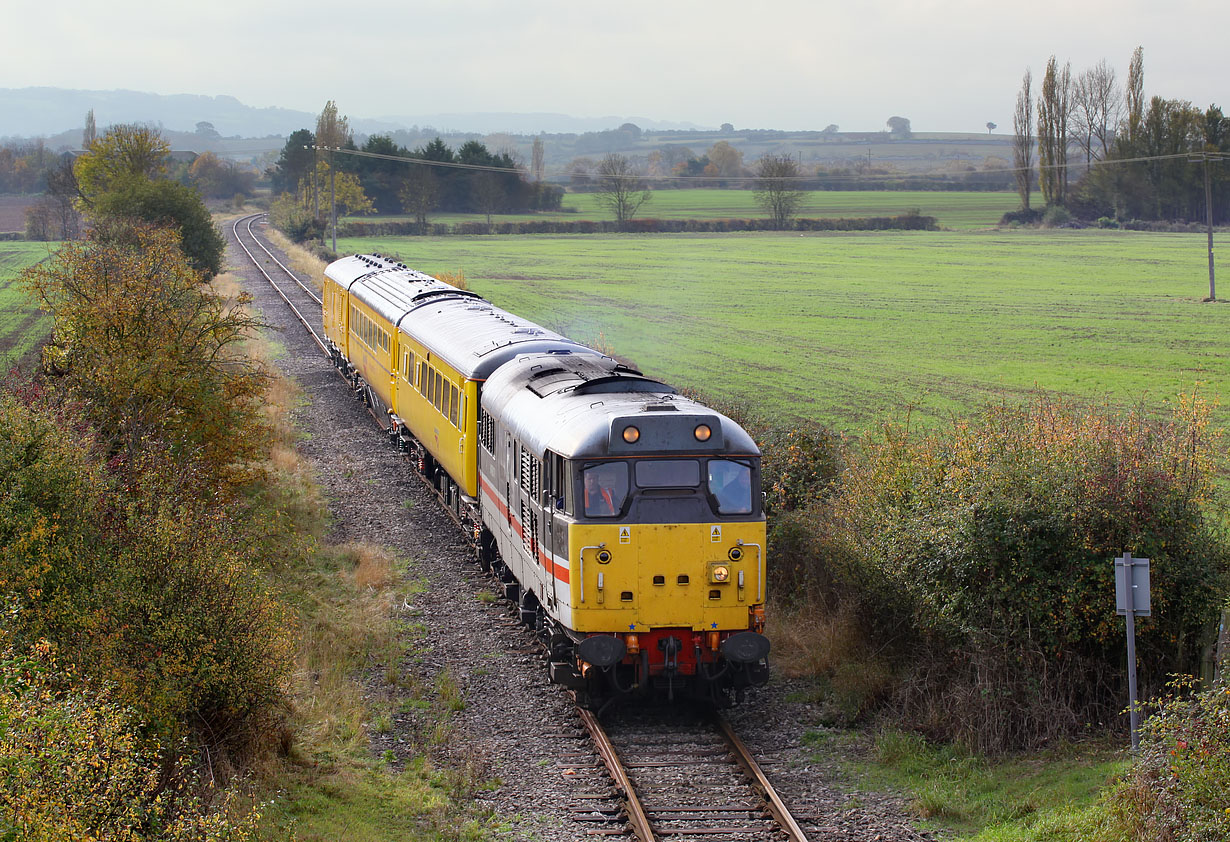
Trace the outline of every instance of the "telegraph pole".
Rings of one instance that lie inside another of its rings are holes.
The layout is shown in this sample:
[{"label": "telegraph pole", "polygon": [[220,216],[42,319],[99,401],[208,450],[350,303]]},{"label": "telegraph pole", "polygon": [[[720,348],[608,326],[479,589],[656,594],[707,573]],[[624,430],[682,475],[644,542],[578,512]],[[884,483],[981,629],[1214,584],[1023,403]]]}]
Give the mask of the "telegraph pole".
[{"label": "telegraph pole", "polygon": [[330,197],[331,224],[332,240],[332,250],[335,254],[337,249],[336,242],[336,212],[334,175],[333,154],[331,149],[329,157]]},{"label": "telegraph pole", "polygon": [[1206,202],[1206,220],[1208,243],[1209,294],[1209,301],[1216,301],[1215,286],[1213,239],[1213,221],[1209,155],[1205,153],[1203,157],[1204,169],[1204,182]]}]

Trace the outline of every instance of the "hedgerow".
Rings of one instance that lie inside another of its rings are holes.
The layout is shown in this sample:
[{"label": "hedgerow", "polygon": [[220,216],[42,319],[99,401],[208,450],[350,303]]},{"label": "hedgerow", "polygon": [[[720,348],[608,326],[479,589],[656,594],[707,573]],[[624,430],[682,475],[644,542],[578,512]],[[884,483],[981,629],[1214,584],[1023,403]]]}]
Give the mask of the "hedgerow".
[{"label": "hedgerow", "polygon": [[[778,230],[771,219],[662,219],[649,217],[633,219],[623,223],[612,220],[565,220],[553,219],[499,222],[489,225],[485,222],[434,223],[424,233],[418,223],[401,221],[356,220],[338,224],[338,237],[400,236],[428,233],[434,236],[455,235],[581,234],[628,233],[711,233]],[[908,213],[892,217],[842,218],[795,218],[788,227],[791,231],[938,230],[938,222],[935,217]],[[306,228],[289,215],[277,217],[282,223],[274,223],[293,238]]]},{"label": "hedgerow", "polygon": [[231,816],[226,797],[210,805],[211,790],[188,770],[184,758],[168,755],[161,741],[147,733],[139,713],[119,702],[107,686],[91,686],[73,667],[59,658],[54,645],[43,639],[27,650],[14,648],[9,625],[20,618],[20,605],[9,605],[0,627],[0,838],[39,842],[57,840],[95,840],[183,842],[243,842],[257,838],[258,811]]},{"label": "hedgerow", "polygon": [[1158,690],[1169,673],[1193,673],[1224,589],[1229,555],[1224,534],[1207,512],[1213,500],[1216,438],[1208,429],[1208,408],[1198,400],[1183,400],[1166,419],[1072,407],[1042,397],[1028,407],[1000,406],[941,430],[921,434],[891,425],[864,441],[830,500],[811,507],[795,540],[815,581],[828,583],[838,604],[855,606],[871,645],[894,658],[896,712],[904,722],[937,737],[960,740],[985,751],[1030,746],[1116,719],[1126,697],[1123,625],[1115,613],[1112,559],[1126,550],[1152,560],[1152,616],[1137,622],[1142,697]]},{"label": "hedgerow", "polygon": [[138,711],[153,730],[171,741],[190,735],[213,752],[243,759],[269,740],[281,740],[285,690],[292,665],[291,622],[287,611],[264,586],[252,537],[222,511],[201,501],[191,465],[173,461],[151,441],[149,453],[117,474],[92,460],[86,445],[62,434],[64,430],[10,396],[0,396],[0,593],[24,606],[13,632],[19,641],[49,640],[71,656],[83,673],[107,682],[118,701]]}]

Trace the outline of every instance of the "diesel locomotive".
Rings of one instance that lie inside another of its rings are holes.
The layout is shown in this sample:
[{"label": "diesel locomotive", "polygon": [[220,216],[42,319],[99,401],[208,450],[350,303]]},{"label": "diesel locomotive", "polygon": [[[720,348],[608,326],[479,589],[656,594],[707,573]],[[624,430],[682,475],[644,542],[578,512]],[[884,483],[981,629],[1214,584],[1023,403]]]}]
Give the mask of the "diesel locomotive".
[{"label": "diesel locomotive", "polygon": [[628,695],[688,696],[723,704],[767,680],[769,644],[763,633],[765,614],[765,521],[760,490],[760,453],[750,436],[729,418],[605,355],[490,304],[483,298],[378,255],[354,255],[328,265],[323,297],[324,328],[333,361],[385,427],[392,444],[410,455],[472,538],[478,563],[498,576],[506,595],[547,645],[551,680],[573,687],[589,705]]}]

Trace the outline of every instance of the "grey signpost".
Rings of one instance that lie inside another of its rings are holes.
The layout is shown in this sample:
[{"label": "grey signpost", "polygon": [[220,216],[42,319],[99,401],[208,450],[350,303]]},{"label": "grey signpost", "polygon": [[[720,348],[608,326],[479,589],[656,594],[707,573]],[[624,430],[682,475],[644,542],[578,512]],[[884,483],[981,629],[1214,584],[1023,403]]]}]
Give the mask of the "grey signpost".
[{"label": "grey signpost", "polygon": [[1128,676],[1129,681],[1131,740],[1133,752],[1139,749],[1139,714],[1137,700],[1135,641],[1135,616],[1146,617],[1151,615],[1150,600],[1149,558],[1134,558],[1126,551],[1123,556],[1114,560],[1117,613],[1126,616]]}]

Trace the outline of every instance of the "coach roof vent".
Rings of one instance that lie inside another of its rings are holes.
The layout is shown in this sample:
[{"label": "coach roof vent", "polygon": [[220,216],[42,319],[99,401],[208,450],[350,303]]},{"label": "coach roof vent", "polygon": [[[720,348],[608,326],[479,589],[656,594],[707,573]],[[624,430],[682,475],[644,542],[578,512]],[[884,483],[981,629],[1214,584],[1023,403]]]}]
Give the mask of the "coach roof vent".
[{"label": "coach roof vent", "polygon": [[673,412],[678,411],[678,407],[672,404],[662,403],[657,404],[648,404],[641,408],[641,412]]}]

